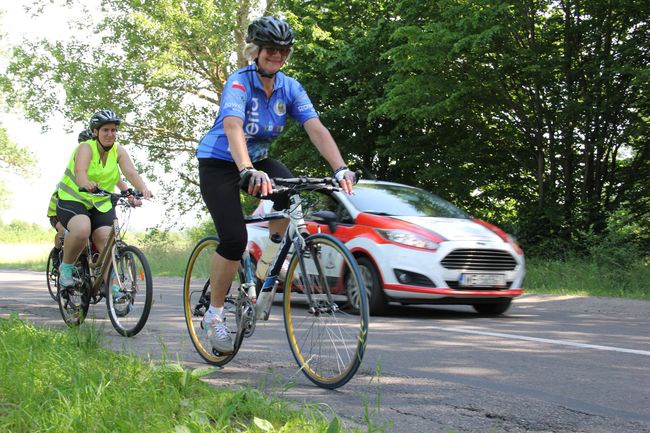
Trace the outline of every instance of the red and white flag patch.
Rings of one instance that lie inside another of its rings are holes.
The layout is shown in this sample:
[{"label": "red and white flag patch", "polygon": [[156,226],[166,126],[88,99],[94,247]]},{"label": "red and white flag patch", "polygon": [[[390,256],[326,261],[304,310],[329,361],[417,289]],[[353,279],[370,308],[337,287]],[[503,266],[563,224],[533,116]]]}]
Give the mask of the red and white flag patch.
[{"label": "red and white flag patch", "polygon": [[234,89],[238,89],[244,92],[246,91],[243,85],[237,81],[234,81],[231,86]]}]

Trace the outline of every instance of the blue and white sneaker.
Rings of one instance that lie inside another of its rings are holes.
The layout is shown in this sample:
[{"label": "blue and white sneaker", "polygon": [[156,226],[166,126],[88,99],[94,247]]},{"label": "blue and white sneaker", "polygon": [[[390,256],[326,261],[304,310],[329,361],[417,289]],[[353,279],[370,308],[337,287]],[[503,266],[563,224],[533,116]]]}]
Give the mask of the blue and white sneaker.
[{"label": "blue and white sneaker", "polygon": [[75,285],[75,282],[72,275],[74,269],[74,265],[67,265],[62,263],[59,268],[59,285],[63,288],[69,288]]},{"label": "blue and white sneaker", "polygon": [[113,304],[115,312],[118,317],[124,317],[132,311],[132,305],[125,293],[121,290],[117,284],[113,284],[111,289],[113,298]]}]

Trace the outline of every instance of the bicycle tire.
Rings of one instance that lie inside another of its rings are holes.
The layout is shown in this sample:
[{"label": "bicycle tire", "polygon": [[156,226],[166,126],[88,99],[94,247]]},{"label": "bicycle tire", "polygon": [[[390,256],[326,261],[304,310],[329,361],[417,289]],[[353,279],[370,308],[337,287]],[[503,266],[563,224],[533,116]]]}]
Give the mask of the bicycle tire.
[{"label": "bicycle tire", "polygon": [[[234,352],[227,354],[223,354],[213,350],[206,333],[203,329],[202,324],[203,316],[210,305],[210,264],[219,242],[218,236],[210,236],[200,240],[194,248],[189,258],[185,273],[183,287],[183,306],[185,319],[190,338],[199,355],[207,362],[212,365],[223,366],[232,360],[239,350],[242,337],[237,338],[236,330],[230,329],[232,337],[235,342]],[[241,266],[231,286],[231,291],[227,294],[225,302],[225,322],[232,327],[237,324],[234,306],[236,302],[234,294],[243,280]]]},{"label": "bicycle tire", "polygon": [[75,268],[73,272],[73,277],[78,284],[68,288],[62,288],[57,280],[57,301],[61,315],[65,323],[70,327],[77,327],[83,323],[87,315],[90,303],[90,296],[91,286],[90,271],[86,259],[86,255],[80,257],[75,264]]},{"label": "bicycle tire", "polygon": [[111,264],[108,270],[108,277],[104,285],[104,290],[109,318],[116,331],[122,336],[131,337],[139,333],[146,323],[149,316],[153,300],[153,283],[151,271],[146,257],[142,251],[134,246],[127,245],[116,249],[116,260],[117,269]]},{"label": "bicycle tire", "polygon": [[46,267],[46,277],[47,287],[50,295],[52,299],[56,302],[58,302],[58,292],[57,288],[58,274],[58,269],[54,265],[54,259],[55,255],[59,254],[59,250],[53,247],[48,256]]},{"label": "bicycle tire", "polygon": [[[354,376],[361,364],[365,350],[368,332],[368,307],[364,284],[356,261],[348,249],[337,239],[327,234],[314,234],[305,239],[306,247],[302,253],[305,269],[300,266],[301,252],[297,251],[291,257],[283,289],[283,304],[285,329],[291,350],[301,370],[312,382],[321,387],[329,389],[335,389],[345,384]],[[352,287],[357,291],[354,297],[358,304],[350,308],[349,296],[346,291]],[[305,287],[309,287],[311,301],[306,294]],[[303,306],[307,300],[307,307]]]}]

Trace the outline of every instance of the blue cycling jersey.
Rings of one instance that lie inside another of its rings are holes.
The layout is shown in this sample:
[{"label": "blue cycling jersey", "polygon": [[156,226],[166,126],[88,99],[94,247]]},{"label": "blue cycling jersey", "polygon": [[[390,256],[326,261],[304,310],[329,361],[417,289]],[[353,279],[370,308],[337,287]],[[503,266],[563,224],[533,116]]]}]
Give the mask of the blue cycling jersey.
[{"label": "blue cycling jersey", "polygon": [[268,156],[268,150],[272,140],[278,136],[285,126],[287,113],[302,125],[308,120],[318,116],[305,90],[296,80],[285,75],[281,72],[276,73],[273,93],[268,100],[254,64],[240,69],[229,77],[222,93],[219,112],[213,126],[200,141],[195,155],[199,158],[214,158],[233,161],[223,123],[225,116],[236,116],[244,121],[243,127],[249,155],[252,162],[260,161]]}]

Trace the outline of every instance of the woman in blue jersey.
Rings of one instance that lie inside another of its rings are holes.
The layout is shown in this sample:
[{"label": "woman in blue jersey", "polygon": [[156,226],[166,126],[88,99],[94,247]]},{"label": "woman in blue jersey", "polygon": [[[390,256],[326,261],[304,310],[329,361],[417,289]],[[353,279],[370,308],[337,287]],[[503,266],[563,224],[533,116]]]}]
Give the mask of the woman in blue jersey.
[{"label": "woman in blue jersey", "polygon": [[[345,192],[351,193],[355,178],[354,173],[347,168],[336,144],[328,130],[321,122],[305,90],[297,81],[280,72],[292,50],[295,35],[289,25],[282,20],[268,16],[254,20],[248,27],[244,54],[252,63],[229,76],[222,93],[218,115],[213,126],[201,140],[197,150],[201,194],[209,210],[220,238],[220,242],[211,264],[211,305],[203,318],[204,326],[213,347],[220,352],[227,353],[233,351],[233,342],[223,320],[223,308],[225,296],[235,274],[247,243],[247,233],[240,201],[239,184],[248,185],[248,193],[265,197],[272,191],[271,177],[291,177],[292,173],[284,164],[268,157],[269,144],[283,131],[288,115],[300,122],[314,145],[330,165]],[[269,221],[269,235],[282,234],[288,222],[284,220]],[[275,211],[288,208],[288,196],[272,197]]]}]

